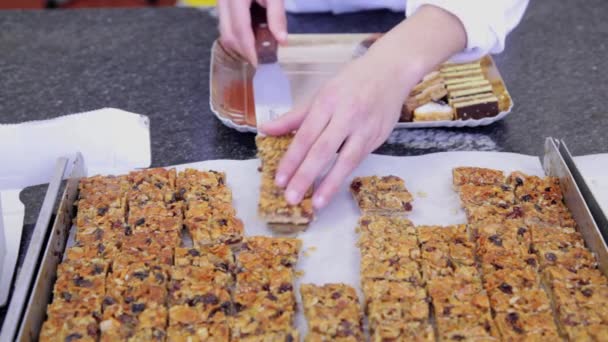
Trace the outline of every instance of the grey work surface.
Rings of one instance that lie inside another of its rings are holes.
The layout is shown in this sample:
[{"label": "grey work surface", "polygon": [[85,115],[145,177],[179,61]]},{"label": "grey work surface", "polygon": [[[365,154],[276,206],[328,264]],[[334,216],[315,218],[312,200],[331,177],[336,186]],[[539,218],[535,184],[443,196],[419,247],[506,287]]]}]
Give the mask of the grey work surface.
[{"label": "grey work surface", "polygon": [[[0,11],[0,123],[11,123],[48,118],[106,107],[114,107],[150,116],[153,166],[163,166],[218,158],[247,159],[255,156],[253,135],[240,133],[224,127],[210,112],[208,83],[209,55],[212,42],[217,36],[217,20],[205,12],[192,9],[165,8],[161,9],[112,9],[33,11]],[[506,51],[494,57],[515,103],[512,113],[503,121],[490,126],[471,129],[427,129],[395,132],[377,152],[398,155],[412,155],[442,151],[467,150],[505,151],[535,155],[542,155],[544,136],[564,138],[575,155],[608,152],[608,110],[603,106],[607,92],[608,48],[608,2],[600,0],[583,1],[532,1],[521,24],[508,38]],[[335,17],[317,14],[289,16],[289,32],[312,33],[369,32],[385,31],[403,19],[403,14],[385,12],[369,12]],[[46,188],[38,186],[24,190],[21,197],[26,206],[25,224],[19,262],[21,264]],[[0,308],[0,325],[4,318],[4,311]]]}]

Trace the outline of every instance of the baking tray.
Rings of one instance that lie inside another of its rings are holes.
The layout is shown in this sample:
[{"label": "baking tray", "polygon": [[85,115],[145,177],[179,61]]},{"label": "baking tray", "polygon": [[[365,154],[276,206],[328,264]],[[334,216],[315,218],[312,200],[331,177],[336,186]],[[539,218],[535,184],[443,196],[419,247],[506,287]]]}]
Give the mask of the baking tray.
[{"label": "baking tray", "polygon": [[[40,298],[41,293],[37,290],[39,287],[47,290],[50,296],[53,284],[47,282],[42,286],[34,287],[31,294],[33,276],[37,275],[40,279],[39,263],[42,259],[42,265],[48,264],[52,257],[48,257],[48,247],[41,260],[40,256],[51,220],[56,201],[59,193],[68,162],[68,158],[61,157],[57,160],[54,173],[51,179],[36,222],[22,266],[18,271],[12,296],[0,334],[0,342],[13,341],[19,327],[24,325],[21,323],[36,318],[43,319],[49,298]],[[55,276],[56,267],[47,267],[45,273]],[[58,221],[56,220],[49,239],[49,243],[54,238]],[[30,334],[23,339],[32,340],[37,334],[37,330],[34,335]],[[32,304],[32,298],[38,298],[37,307]],[[32,310],[42,316],[32,315]],[[27,313],[23,315],[25,307]],[[40,322],[36,328],[40,329]],[[67,202],[62,199],[62,203]]]},{"label": "baking tray", "polygon": [[[295,34],[289,36],[287,45],[279,48],[278,59],[290,82],[292,95],[296,105],[310,99],[320,87],[341,69],[346,63],[363,54],[381,34]],[[242,132],[256,132],[256,127],[252,83],[254,68],[241,58],[226,50],[217,41],[212,45],[210,67],[210,107],[215,116],[225,125]],[[398,122],[394,128],[465,127],[472,127],[488,125],[502,119],[510,113],[513,103],[504,82],[492,57],[488,55],[481,58],[480,62],[499,99],[499,107],[501,111],[497,116],[474,120],[460,120],[417,122]]]},{"label": "baking tray", "polygon": [[[75,213],[73,205],[77,197],[77,188],[79,179],[85,175],[82,160],[78,159],[66,186],[60,205],[56,220],[52,228],[50,239],[41,262],[41,267],[31,294],[29,298],[28,306],[17,336],[17,340],[22,341],[34,340],[38,334],[45,316],[46,307],[51,298],[51,294],[56,274],[56,267],[63,255],[70,230],[72,226],[72,218]],[[582,234],[590,249],[597,255],[601,270],[608,275],[608,249],[600,234],[598,229],[579,189],[566,164],[559,152],[558,145],[554,139],[547,139],[545,146],[545,153],[543,157],[543,166],[546,174],[560,179],[566,202],[579,226]]]}]

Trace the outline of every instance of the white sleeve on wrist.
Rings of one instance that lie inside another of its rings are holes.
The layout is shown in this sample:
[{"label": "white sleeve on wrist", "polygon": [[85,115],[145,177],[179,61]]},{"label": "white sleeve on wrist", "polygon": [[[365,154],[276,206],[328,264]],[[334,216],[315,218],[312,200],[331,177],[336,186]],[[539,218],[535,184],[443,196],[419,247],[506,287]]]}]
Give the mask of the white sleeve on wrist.
[{"label": "white sleeve on wrist", "polygon": [[467,37],[467,45],[464,51],[453,56],[451,60],[455,62],[464,62],[479,58],[487,53],[494,54],[504,51],[506,36],[519,24],[529,0],[408,0],[406,8],[406,16],[410,16],[415,13],[417,9],[424,5],[433,5],[443,9],[455,15],[463,24]]}]

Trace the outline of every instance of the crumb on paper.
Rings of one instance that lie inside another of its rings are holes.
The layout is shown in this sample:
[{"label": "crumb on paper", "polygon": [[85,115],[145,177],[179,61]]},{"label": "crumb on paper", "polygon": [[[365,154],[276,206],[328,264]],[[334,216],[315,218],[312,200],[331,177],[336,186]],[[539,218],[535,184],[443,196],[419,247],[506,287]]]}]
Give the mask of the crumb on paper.
[{"label": "crumb on paper", "polygon": [[312,254],[311,253],[317,250],[317,247],[313,246],[310,247],[303,251],[303,255],[306,257],[308,257]]},{"label": "crumb on paper", "polygon": [[303,270],[299,270],[295,272],[296,278],[300,278],[303,277],[305,272]]},{"label": "crumb on paper", "polygon": [[454,215],[458,215],[458,214],[460,210],[457,208],[452,208],[452,214]]},{"label": "crumb on paper", "polygon": [[418,197],[422,198],[426,198],[428,195],[427,193],[422,191],[418,191],[417,193]]}]

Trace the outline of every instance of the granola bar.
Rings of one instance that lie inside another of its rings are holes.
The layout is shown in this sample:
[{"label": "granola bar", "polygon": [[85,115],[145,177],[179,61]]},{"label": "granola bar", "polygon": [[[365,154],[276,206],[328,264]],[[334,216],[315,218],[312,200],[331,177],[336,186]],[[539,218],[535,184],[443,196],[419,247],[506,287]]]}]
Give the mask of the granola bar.
[{"label": "granola bar", "polygon": [[244,260],[242,259],[249,255],[254,254],[265,260],[276,260],[281,265],[288,267],[294,267],[297,262],[300,249],[302,244],[301,240],[294,238],[279,238],[260,236],[246,237],[239,248],[240,252],[238,256],[239,260]]},{"label": "granola bar", "polygon": [[284,190],[274,184],[274,176],[271,174],[262,173],[259,203],[258,204],[258,212],[259,216],[275,229],[282,232],[293,232],[306,229],[307,225],[314,220],[314,212],[312,204],[312,189],[308,190],[300,203],[296,205],[292,205],[287,202],[284,195]]},{"label": "granola bar", "polygon": [[403,180],[396,176],[391,175],[380,177],[376,176],[360,177],[356,177],[351,183],[350,190],[361,212],[365,214],[398,215],[406,213],[411,211],[413,198],[406,188]]},{"label": "granola bar", "polygon": [[192,238],[194,245],[198,247],[224,243],[233,244],[241,241],[244,229],[242,220],[230,214],[220,214],[201,221],[197,218],[191,219],[186,219],[185,224]]},{"label": "granola bar", "polygon": [[466,316],[450,318],[451,317],[438,317],[436,321],[437,333],[440,341],[461,341],[465,340],[478,341],[495,341],[499,340],[499,333],[494,322],[489,314],[481,316]]},{"label": "granola bar", "polygon": [[55,283],[53,293],[58,294],[66,292],[73,294],[79,293],[84,294],[103,295],[105,292],[105,277],[108,270],[109,263],[100,259],[89,261],[84,260],[70,261],[65,261],[58,266],[57,273],[57,279]]},{"label": "granola bar", "polygon": [[377,259],[376,256],[362,255],[361,260],[361,279],[368,279],[402,281],[411,282],[417,284],[423,284],[419,263],[409,258],[391,257],[381,259]]},{"label": "granola bar", "polygon": [[[298,330],[292,329],[287,329],[289,330],[264,333],[264,334],[240,338],[239,341],[246,342],[293,342],[301,340],[300,339]],[[311,339],[310,342],[318,340]]]},{"label": "granola bar", "polygon": [[116,304],[107,307],[104,312],[104,320],[100,323],[101,337],[101,341],[110,341],[125,340],[142,341],[150,337],[154,337],[163,340],[166,335],[167,317],[167,310],[164,306],[157,303],[132,303],[130,304]]},{"label": "granola bar", "polygon": [[524,208],[518,205],[510,205],[506,205],[496,206],[492,205],[468,206],[465,211],[467,217],[467,221],[471,224],[480,224],[503,223],[510,220],[514,220],[522,224],[524,220]]},{"label": "granola bar", "polygon": [[68,248],[65,254],[66,260],[74,261],[81,260],[86,260],[101,259],[108,260],[112,259],[114,255],[118,253],[119,248],[116,244],[112,243],[108,243],[100,242],[96,243],[92,242],[89,244],[77,243],[73,246]]},{"label": "granola bar", "polygon": [[486,205],[502,206],[515,204],[515,196],[511,187],[505,184],[495,185],[482,185],[482,186],[471,184],[463,184],[459,190],[460,199],[463,207]]},{"label": "granola bar", "polygon": [[527,203],[522,203],[520,206],[524,213],[524,219],[526,224],[531,226],[535,225],[552,227],[556,226],[567,227],[577,227],[576,223],[571,214],[565,205],[558,205],[550,207],[542,207],[537,204]]},{"label": "granola bar", "polygon": [[403,236],[416,238],[416,229],[411,221],[405,218],[399,217],[394,217],[375,215],[364,215],[359,220],[357,230],[362,237],[369,236],[370,239],[376,239],[381,240],[387,237]]},{"label": "granola bar", "polygon": [[265,292],[255,293],[250,292],[246,293],[237,293],[234,298],[235,312],[234,316],[230,318],[229,325],[231,328],[233,338],[239,339],[251,336],[257,336],[267,334],[273,332],[282,332],[291,330],[295,315],[294,305],[289,307],[271,297]]},{"label": "granola bar", "polygon": [[550,311],[544,311],[533,313],[526,313],[518,311],[512,311],[504,313],[497,313],[495,321],[503,340],[508,341],[544,341],[548,340],[553,341],[561,340],[554,322],[552,315]]},{"label": "granola bar", "polygon": [[450,277],[438,278],[430,280],[427,284],[428,291],[433,303],[436,318],[453,319],[457,317],[464,317],[469,316],[482,317],[489,314],[490,304],[488,296],[483,287],[480,280],[468,281]]},{"label": "granola bar", "polygon": [[227,203],[232,203],[231,191],[226,185],[226,177],[225,173],[212,170],[206,171],[201,171],[189,168],[178,174],[176,185],[178,198],[187,202],[198,201],[209,201],[212,197],[214,201],[221,201]]},{"label": "granola bar", "polygon": [[119,197],[124,196],[130,187],[131,187],[126,176],[107,176],[98,175],[86,178],[82,178],[79,182],[79,198],[85,200],[91,197],[106,196],[112,196]]},{"label": "granola bar", "polygon": [[414,284],[406,282],[396,282],[392,281],[363,279],[362,284],[362,289],[364,296],[366,305],[372,302],[406,302],[415,307],[419,303],[424,303],[423,305],[427,306],[426,310],[428,311],[427,295],[424,287]]},{"label": "granola bar", "polygon": [[100,334],[99,331],[99,325],[96,319],[91,316],[86,316],[82,317],[75,317],[67,319],[49,319],[43,323],[38,340],[42,342],[61,341],[89,341],[94,342],[98,340]]},{"label": "granola bar", "polygon": [[533,312],[547,311],[551,309],[549,297],[541,287],[540,279],[534,270],[526,269],[516,270],[508,269],[506,270],[499,270],[490,274],[484,275],[484,286],[489,296],[492,309],[496,312],[508,312],[512,311]]},{"label": "granola bar", "polygon": [[175,265],[180,266],[193,265],[191,266],[203,267],[212,266],[226,273],[231,272],[234,266],[234,256],[230,246],[221,244],[217,245],[198,248],[175,248]]},{"label": "granola bar", "polygon": [[130,172],[128,178],[132,186],[127,195],[128,206],[131,208],[138,206],[142,206],[156,202],[168,204],[176,202],[175,180],[176,175],[175,169],[168,170],[161,168]]},{"label": "granola bar", "polygon": [[196,220],[200,222],[204,221],[214,216],[225,215],[236,216],[236,211],[234,207],[229,203],[223,202],[218,202],[210,200],[208,201],[193,201],[188,203],[188,208],[185,214],[185,219],[192,219]]},{"label": "granola bar", "polygon": [[362,316],[356,291],[352,287],[342,284],[327,284],[320,286],[309,284],[303,284],[300,288],[304,310],[308,324],[308,332],[324,335],[329,339],[334,338],[348,338],[352,337],[355,340],[363,340],[363,332],[361,324],[362,320]]},{"label": "granola bar", "polygon": [[230,342],[230,330],[227,324],[223,323],[198,323],[192,324],[182,323],[184,324],[170,325],[167,330],[167,340],[173,342]]},{"label": "granola bar", "polygon": [[543,243],[534,244],[534,248],[537,253],[541,268],[557,265],[570,269],[576,270],[582,268],[597,268],[597,262],[594,255],[587,249],[580,247],[563,245],[558,242],[545,242]]},{"label": "granola bar", "polygon": [[531,253],[524,256],[518,255],[511,251],[505,250],[503,251],[499,251],[487,253],[480,256],[480,262],[483,274],[490,274],[496,271],[503,270],[528,269],[537,270],[539,263],[537,256]]},{"label": "granola bar", "polygon": [[293,135],[290,134],[278,137],[264,136],[256,136],[257,156],[261,161],[261,165],[260,169],[265,172],[274,174],[282,157],[287,150],[293,139]]},{"label": "granola bar", "polygon": [[535,176],[529,176],[519,172],[512,172],[506,181],[514,188],[514,192],[518,202],[527,202],[540,205],[542,207],[563,204],[563,195],[560,186],[559,178],[553,177],[548,177],[542,178]]},{"label": "granola bar", "polygon": [[106,225],[123,224],[126,220],[126,206],[116,207],[111,207],[105,202],[98,202],[80,201],[78,205],[78,210],[76,218],[76,225],[79,227],[86,227],[96,225]]},{"label": "granola bar", "polygon": [[504,173],[502,171],[475,167],[458,167],[453,169],[452,173],[453,177],[453,184],[456,189],[465,184],[469,184],[478,186],[487,185],[500,185],[504,183],[505,179]]},{"label": "granola bar", "polygon": [[398,341],[427,342],[432,342],[436,340],[433,328],[428,322],[388,322],[384,323],[381,323],[375,326],[371,335],[370,341],[375,342]]}]

